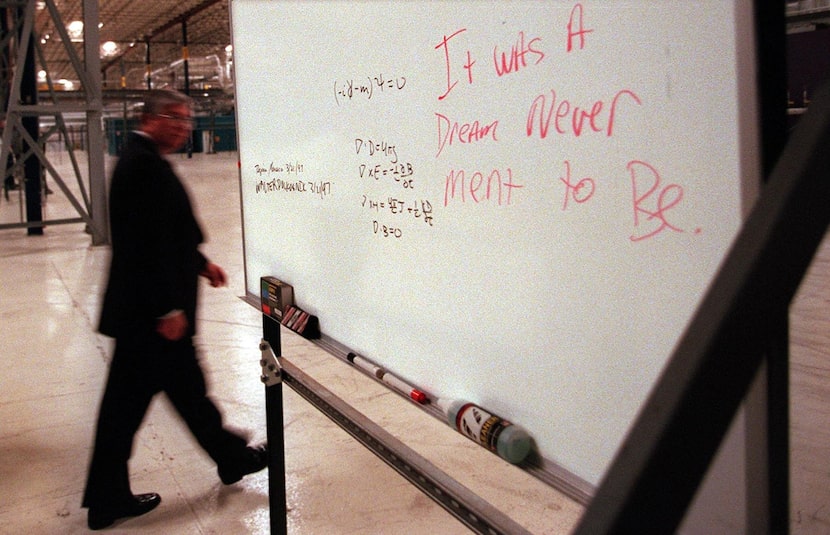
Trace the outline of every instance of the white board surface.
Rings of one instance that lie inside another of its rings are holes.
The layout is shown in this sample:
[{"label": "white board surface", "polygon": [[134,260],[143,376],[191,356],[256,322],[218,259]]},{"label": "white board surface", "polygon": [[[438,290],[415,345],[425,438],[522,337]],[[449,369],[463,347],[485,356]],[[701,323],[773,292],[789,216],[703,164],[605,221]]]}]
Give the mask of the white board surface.
[{"label": "white board surface", "polygon": [[380,364],[435,397],[465,398],[528,429],[542,458],[593,484],[597,484],[657,377],[741,224],[742,182],[755,180],[755,139],[741,131],[756,87],[738,74],[751,71],[752,48],[738,38],[752,21],[744,2],[708,1],[444,1],[303,1],[232,0],[231,4],[247,292],[258,297],[260,276],[273,275],[293,285],[297,304],[319,317],[324,334]]}]

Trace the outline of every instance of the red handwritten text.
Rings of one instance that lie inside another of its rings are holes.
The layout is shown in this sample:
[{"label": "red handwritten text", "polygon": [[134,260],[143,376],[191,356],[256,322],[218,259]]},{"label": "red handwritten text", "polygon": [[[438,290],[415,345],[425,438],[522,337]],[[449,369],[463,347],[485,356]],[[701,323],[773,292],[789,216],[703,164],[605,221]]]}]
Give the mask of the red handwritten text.
[{"label": "red handwritten text", "polygon": [[[668,219],[668,212],[679,205],[682,200],[684,191],[680,185],[670,184],[663,188],[659,172],[651,165],[643,161],[633,160],[628,163],[627,168],[631,176],[634,222],[634,226],[639,229],[641,225],[641,215],[646,216],[645,221],[652,222],[656,225],[650,232],[630,236],[631,241],[637,242],[653,237],[666,230],[683,232],[682,229],[670,223]],[[649,181],[649,176],[651,184],[643,194],[639,194],[641,180]],[[644,206],[649,203],[650,209]],[[644,173],[647,177],[641,178]]]},{"label": "red handwritten text", "polygon": [[529,54],[536,57],[535,65],[540,63],[544,59],[545,54],[535,46],[542,40],[538,37],[532,39],[526,44],[524,31],[520,31],[518,40],[509,54],[505,52],[501,52],[499,62],[499,54],[498,47],[494,47],[493,56],[494,66],[498,77],[515,72],[523,68],[528,66],[527,57]]},{"label": "red handwritten text", "polygon": [[445,189],[444,206],[448,206],[450,200],[455,199],[458,194],[462,202],[466,202],[467,193],[473,202],[478,203],[485,201],[495,200],[499,206],[511,204],[512,189],[524,187],[513,182],[513,174],[511,168],[506,168],[504,178],[501,171],[495,169],[485,178],[484,173],[477,171],[473,172],[467,181],[467,173],[463,170],[451,170],[446,178]]},{"label": "red handwritten text", "polygon": [[578,3],[572,8],[567,26],[567,44],[566,48],[567,52],[571,52],[573,49],[573,42],[575,37],[579,37],[579,49],[585,49],[586,34],[593,32],[593,30],[585,29],[583,18],[584,14],[584,9],[582,5]]},{"label": "red handwritten text", "polygon": [[559,179],[565,184],[566,189],[562,209],[563,211],[567,209],[570,197],[579,204],[587,202],[591,198],[595,192],[596,187],[594,179],[589,177],[582,178],[574,184],[571,178],[571,167],[570,162],[565,160],[566,176]]},{"label": "red handwritten text", "polygon": [[[449,48],[449,41],[458,35],[466,31],[466,28],[456,31],[448,37],[445,35],[440,43],[434,49],[443,49],[444,53],[447,78],[447,87],[445,93],[438,97],[438,100],[444,100],[451,91],[457,85],[458,81],[453,79]],[[463,67],[467,72],[468,83],[473,84],[472,66],[476,63],[472,59],[469,51],[466,51],[467,60]]]},{"label": "red handwritten text", "polygon": [[617,113],[621,97],[625,96],[631,98],[637,105],[642,104],[639,98],[634,92],[624,89],[617,92],[612,98],[609,106],[602,100],[597,100],[588,108],[581,108],[572,104],[569,100],[560,99],[558,102],[555,90],[550,91],[551,100],[548,108],[546,95],[541,94],[534,99],[527,116],[526,130],[527,138],[534,135],[534,126],[538,113],[539,135],[542,140],[547,137],[552,120],[556,133],[565,134],[571,133],[576,137],[581,136],[586,126],[592,132],[605,132],[608,137],[613,136]]},{"label": "red handwritten text", "polygon": [[454,141],[464,144],[469,144],[489,138],[497,142],[496,132],[499,120],[495,120],[488,124],[481,124],[477,120],[470,123],[458,123],[439,113],[435,113],[438,120],[438,150],[435,157],[441,156],[440,155],[446,145],[452,145]]}]

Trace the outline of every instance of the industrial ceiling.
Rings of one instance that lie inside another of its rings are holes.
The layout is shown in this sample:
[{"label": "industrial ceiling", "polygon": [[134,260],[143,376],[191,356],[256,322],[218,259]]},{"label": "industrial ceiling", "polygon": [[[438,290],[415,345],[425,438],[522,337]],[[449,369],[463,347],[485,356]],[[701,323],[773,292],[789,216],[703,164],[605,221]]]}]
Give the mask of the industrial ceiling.
[{"label": "industrial ceiling", "polygon": [[[142,90],[151,86],[184,88],[183,57],[188,57],[189,88],[199,90],[206,96],[232,98],[233,89],[230,46],[229,0],[98,0],[98,12],[102,75],[105,95],[117,90]],[[78,78],[56,25],[68,28],[76,21],[84,21],[83,6],[86,0],[29,0],[36,5],[34,34],[42,49],[42,61],[38,62],[37,70],[47,73],[57,89],[72,90]],[[805,2],[788,1],[786,5],[790,31],[802,31],[830,22],[830,8],[804,7]],[[71,39],[71,45],[82,58],[83,36]],[[0,5],[25,4],[25,0],[0,0]],[[53,4],[60,16],[58,22],[47,5]]]},{"label": "industrial ceiling", "polygon": [[[228,0],[98,0],[98,11],[102,73],[104,89],[144,89],[148,88],[146,72],[152,72],[154,86],[178,85],[182,90],[183,79],[176,80],[175,68],[187,54],[191,72],[191,87],[199,84],[214,90],[218,85],[229,91],[232,84],[219,73],[210,73],[218,68],[229,74],[228,68],[230,37]],[[82,58],[83,36],[75,38],[71,35],[73,21],[84,21],[83,2],[78,0],[52,0],[60,15],[57,21],[44,1],[36,2],[35,33],[43,52],[43,65],[38,65],[38,69],[46,72],[59,89],[60,84],[70,84],[78,79],[56,25],[61,24],[68,29],[72,46]]]}]

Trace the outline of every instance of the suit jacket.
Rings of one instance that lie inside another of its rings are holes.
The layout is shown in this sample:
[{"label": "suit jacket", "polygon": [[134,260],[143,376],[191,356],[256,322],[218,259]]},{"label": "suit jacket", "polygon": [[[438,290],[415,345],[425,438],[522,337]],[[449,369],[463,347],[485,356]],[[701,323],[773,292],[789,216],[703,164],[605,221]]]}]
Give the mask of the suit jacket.
[{"label": "suit jacket", "polygon": [[142,335],[154,331],[158,318],[175,309],[184,310],[189,322],[191,337],[195,332],[195,317],[197,305],[198,278],[207,261],[198,248],[203,239],[203,233],[196,219],[186,190],[169,163],[160,153],[152,140],[137,133],[131,133],[113,172],[109,200],[112,252],[108,282],[104,296],[99,327],[101,333],[118,338],[132,334]]}]

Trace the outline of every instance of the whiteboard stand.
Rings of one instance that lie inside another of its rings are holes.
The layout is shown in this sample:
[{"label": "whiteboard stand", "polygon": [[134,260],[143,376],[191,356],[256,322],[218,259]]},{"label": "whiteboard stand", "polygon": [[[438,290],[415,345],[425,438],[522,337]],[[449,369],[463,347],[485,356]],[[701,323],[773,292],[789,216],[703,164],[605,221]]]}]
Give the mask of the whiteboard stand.
[{"label": "whiteboard stand", "polygon": [[[781,357],[781,311],[786,311],[830,223],[830,153],[826,149],[830,140],[830,84],[825,84],[800,122],[701,305],[612,464],[575,533],[579,534],[656,532],[669,533],[676,530],[740,403],[743,401],[766,356]],[[782,504],[772,501],[786,495],[786,484],[769,464],[764,472],[770,495],[763,501],[779,519],[769,517],[764,532],[771,532],[769,523],[780,522]],[[778,399],[779,392],[767,397],[769,407],[768,426],[781,427],[777,407],[787,401]],[[787,452],[773,451],[776,435],[770,434],[766,440],[767,460],[786,457]],[[772,358],[773,369],[781,363]]]},{"label": "whiteboard stand", "polygon": [[263,343],[259,346],[263,353],[261,363],[263,371],[262,379],[265,384],[266,420],[268,451],[270,534],[287,534],[287,502],[284,429],[282,386],[282,371],[276,357],[281,354],[280,323],[263,313]]},{"label": "whiteboard stand", "polygon": [[[746,463],[747,485],[746,533],[789,533],[790,479],[789,445],[789,326],[788,309],[770,311],[780,317],[770,322],[767,332],[767,350],[755,384],[747,395]],[[786,68],[786,16],[781,8],[756,0],[755,5],[756,49],[758,64],[759,106],[761,113],[761,147],[763,177],[770,177],[787,142],[788,119],[780,96],[787,91]]]},{"label": "whiteboard stand", "polygon": [[[279,371],[281,380],[307,401],[462,523],[475,533],[491,535],[531,535],[528,531],[505,514],[454,479],[307,375],[284,358],[279,358]],[[266,387],[267,419],[269,447],[269,499],[271,523],[271,533],[286,533],[287,521],[282,403],[280,384]],[[279,344],[279,323],[270,316],[263,314],[264,339],[270,343],[275,339]]]},{"label": "whiteboard stand", "polygon": [[789,533],[789,506],[790,502],[789,487],[789,379],[788,330],[787,317],[782,324],[770,326],[770,343],[755,384],[747,395],[747,410],[746,449],[747,497],[746,532],[762,534]]}]

